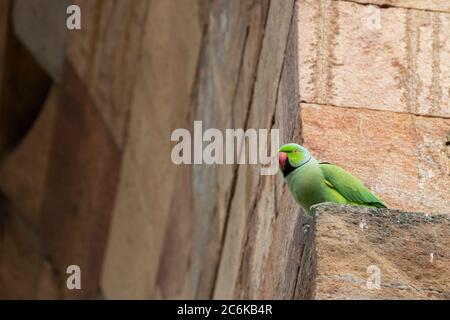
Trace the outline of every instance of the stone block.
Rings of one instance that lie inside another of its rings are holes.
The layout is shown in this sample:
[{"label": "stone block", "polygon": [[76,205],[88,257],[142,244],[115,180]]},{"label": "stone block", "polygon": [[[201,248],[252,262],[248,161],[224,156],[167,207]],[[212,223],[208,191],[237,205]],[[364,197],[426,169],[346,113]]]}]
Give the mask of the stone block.
[{"label": "stone block", "polygon": [[309,103],[326,104],[358,108],[366,108],[450,118],[450,61],[449,57],[450,47],[450,15],[446,13],[390,7],[384,8],[373,7],[345,1],[316,0],[301,0],[298,9],[300,84],[299,82],[302,100]]},{"label": "stone block", "polygon": [[450,299],[450,293],[450,256],[450,215],[437,215],[431,216],[426,214],[384,209],[377,209],[353,206],[341,206],[333,204],[321,204],[314,207],[314,217],[309,230],[300,273],[300,280],[304,287],[299,298],[328,299]]}]

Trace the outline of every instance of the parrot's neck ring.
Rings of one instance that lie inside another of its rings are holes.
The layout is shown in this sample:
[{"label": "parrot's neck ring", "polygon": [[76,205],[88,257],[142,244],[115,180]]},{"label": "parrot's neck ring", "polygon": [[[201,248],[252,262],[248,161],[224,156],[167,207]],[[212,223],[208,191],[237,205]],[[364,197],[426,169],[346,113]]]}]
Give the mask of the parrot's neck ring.
[{"label": "parrot's neck ring", "polygon": [[295,167],[291,166],[291,165],[288,160],[286,166],[286,167],[284,171],[283,172],[283,177],[286,177],[293,171],[300,168],[308,163],[312,158],[312,157],[309,153],[309,158],[305,161],[300,164],[299,166]]}]

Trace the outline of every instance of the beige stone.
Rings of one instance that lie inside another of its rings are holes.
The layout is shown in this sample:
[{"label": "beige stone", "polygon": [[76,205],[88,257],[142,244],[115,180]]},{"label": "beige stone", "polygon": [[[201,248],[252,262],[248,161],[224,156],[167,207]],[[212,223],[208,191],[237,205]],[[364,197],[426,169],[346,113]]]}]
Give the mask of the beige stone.
[{"label": "beige stone", "polygon": [[[379,9],[350,2],[323,0],[319,1],[301,0],[299,8],[299,31],[300,87],[302,100],[306,102],[360,108],[366,108],[446,117],[450,117],[450,106],[448,97],[450,90],[449,40],[449,14],[399,8],[383,8]],[[379,25],[376,19],[379,15]]]},{"label": "beige stone", "polygon": [[[267,1],[261,1],[251,8],[244,2],[235,2],[220,1],[211,3],[209,17],[204,41],[209,44],[201,53],[199,66],[200,70],[192,112],[190,120],[202,119],[204,128],[217,128],[224,131],[227,127],[242,128],[246,126],[251,90],[253,83],[249,81],[256,72],[256,64],[254,60],[254,54],[260,50],[261,40],[261,24],[267,10]],[[222,240],[230,203],[237,168],[233,165],[222,166],[194,165],[192,169],[192,183],[196,226],[194,236],[194,246],[192,256],[192,281],[195,294],[197,298],[210,298],[214,289],[216,275],[221,253]]]},{"label": "beige stone", "polygon": [[193,281],[191,281],[191,259],[194,240],[193,234],[196,228],[196,224],[193,207],[192,176],[192,166],[184,166],[177,169],[177,176],[172,194],[169,215],[167,221],[158,269],[156,281],[156,292],[153,296],[157,299],[192,299],[195,297],[193,287]]},{"label": "beige stone", "polygon": [[[264,262],[270,247],[272,235],[270,227],[275,214],[275,199],[274,184],[276,176],[260,177],[259,166],[238,166],[237,178],[234,195],[231,201],[227,226],[221,256],[213,298],[256,298],[262,295]],[[271,1],[257,71],[257,75],[250,107],[247,128],[272,128],[276,117],[277,100],[288,41],[289,32],[292,28],[290,23],[294,10],[294,1]]]},{"label": "beige stone", "polygon": [[40,246],[45,256],[53,265],[58,274],[65,274],[68,265],[77,264],[82,270],[83,284],[81,290],[69,290],[63,281],[59,283],[62,298],[73,299],[94,298],[97,294],[103,259],[108,237],[112,211],[118,183],[121,154],[109,130],[97,108],[88,95],[86,88],[74,72],[65,74],[64,84],[58,92],[58,101],[52,137],[52,144],[45,184],[45,191],[40,212],[39,227]]},{"label": "beige stone", "polygon": [[198,1],[186,1],[178,3],[163,0],[149,2],[147,19],[142,27],[144,31],[143,44],[131,111],[127,144],[125,148],[120,180],[113,214],[112,223],[101,282],[101,287],[106,298],[133,298],[142,299],[155,297],[154,289],[170,205],[168,198],[172,193],[176,176],[176,167],[170,160],[171,146],[170,136],[173,130],[185,126],[200,47],[201,33],[197,19],[198,9]]},{"label": "beige stone", "polygon": [[[314,210],[315,217],[310,227],[304,255],[300,281],[312,285],[304,291],[310,294],[301,298],[327,299],[450,299],[449,272],[450,261],[448,254],[450,247],[450,215],[429,216],[425,214],[383,209],[371,209],[363,207],[330,205],[318,205]],[[377,277],[380,281],[377,290]]]},{"label": "beige stone", "polygon": [[424,10],[450,12],[450,0],[352,0],[350,1],[358,2],[362,4],[370,4],[387,7],[388,6],[399,7]]},{"label": "beige stone", "polygon": [[82,30],[70,32],[68,36],[68,43],[66,55],[70,64],[86,84],[88,89],[106,122],[119,148],[124,148],[133,94],[140,65],[140,57],[144,34],[143,29],[146,19],[146,14],[149,2],[145,0],[127,1],[101,1],[77,0],[72,3],[79,5],[82,13]]}]

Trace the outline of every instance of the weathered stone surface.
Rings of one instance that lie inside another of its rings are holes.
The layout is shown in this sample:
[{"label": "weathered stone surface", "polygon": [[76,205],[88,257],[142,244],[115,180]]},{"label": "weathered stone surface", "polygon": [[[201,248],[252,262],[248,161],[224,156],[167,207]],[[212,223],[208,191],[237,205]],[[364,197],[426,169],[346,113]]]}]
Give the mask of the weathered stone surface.
[{"label": "weathered stone surface", "polygon": [[[194,112],[192,119],[202,119],[206,128],[218,128],[222,130],[229,128],[245,128],[248,123],[248,119],[259,55],[261,51],[263,37],[268,8],[268,1],[255,2],[253,7],[244,2],[217,1],[211,4],[206,40],[207,45],[204,49],[200,60],[199,81],[194,102]],[[193,254],[193,275],[195,291],[198,298],[210,298],[215,290],[218,268],[220,262],[225,229],[227,222],[231,200],[236,182],[237,166],[193,166],[193,184],[196,219],[197,225],[195,236],[195,246]]]},{"label": "weathered stone surface", "polygon": [[439,11],[450,12],[450,0],[350,0],[356,2],[363,4],[370,4],[387,7],[388,6],[401,7],[406,8],[419,9],[433,11]]},{"label": "weathered stone surface", "polygon": [[0,168],[0,189],[17,212],[25,217],[28,222],[37,227],[39,224],[39,217],[43,198],[45,191],[45,185],[53,135],[54,122],[57,109],[57,89],[54,87],[50,93],[43,109],[30,131],[16,150],[5,159]]},{"label": "weathered stone surface", "polygon": [[300,86],[302,100],[309,103],[328,104],[348,107],[377,109],[445,117],[450,117],[450,64],[449,54],[450,18],[449,14],[399,8],[381,8],[374,11],[373,7],[344,1],[315,0],[301,0],[299,8],[299,32]]},{"label": "weathered stone surface", "polygon": [[[214,294],[213,298],[255,298],[277,294],[275,285],[265,292],[266,287],[264,274],[266,258],[270,251],[273,235],[272,225],[276,216],[276,196],[275,187],[277,176],[260,176],[259,166],[239,166],[237,172],[237,180],[230,206],[229,215]],[[258,69],[248,121],[246,128],[273,128],[276,120],[277,100],[281,84],[282,73],[288,46],[288,40],[294,8],[294,2],[288,1],[272,1],[270,5],[261,52],[259,59]],[[292,219],[292,215],[286,215],[287,220]]]},{"label": "weathered stone surface", "polygon": [[13,20],[15,32],[19,38],[39,63],[52,77],[56,81],[61,81],[63,71],[64,55],[65,50],[67,29],[66,24],[66,9],[72,2],[68,0],[42,0],[38,1],[28,0],[14,0]]},{"label": "weathered stone surface", "polygon": [[156,281],[155,298],[161,299],[194,298],[194,294],[193,281],[191,281],[191,259],[194,242],[195,218],[193,206],[192,183],[192,166],[185,166],[177,170],[177,176],[172,196],[170,208],[158,270]]},{"label": "weathered stone surface", "polygon": [[302,133],[304,144],[317,159],[334,163],[344,168],[362,180],[366,185],[383,199],[389,207],[412,211],[423,211],[433,213],[450,213],[450,199],[448,195],[448,187],[450,183],[449,166],[449,157],[446,151],[446,139],[450,126],[450,120],[401,114],[391,112],[306,104],[301,104]]},{"label": "weathered stone surface", "polygon": [[[303,248],[302,226],[303,222],[301,211],[287,189],[281,175],[277,172],[275,176],[267,177],[261,177],[261,186],[257,191],[256,204],[250,214],[252,220],[248,222],[247,237],[240,272],[240,277],[248,288],[237,284],[236,297],[249,297],[263,299],[292,299],[297,285],[297,281],[301,252]],[[297,16],[298,12],[294,6],[291,17],[281,74],[279,79],[272,128],[280,130],[280,143],[300,140],[298,110],[300,98],[298,86],[292,86],[292,83],[298,83],[299,68],[297,56],[298,50],[298,44],[296,40],[298,36]],[[280,251],[285,253],[280,255]],[[260,227],[256,227],[259,223]]]},{"label": "weathered stone surface", "polygon": [[[82,14],[82,30],[69,33],[66,56],[69,62],[84,82],[106,122],[118,146],[122,149],[125,143],[133,94],[140,65],[141,53],[148,9],[149,1],[145,0],[125,1],[103,1],[77,0],[72,2],[80,7]],[[158,29],[163,30],[161,25]]]},{"label": "weathered stone surface", "polygon": [[[450,285],[448,281],[450,277],[450,215],[438,215],[430,216],[425,214],[383,209],[376,209],[352,206],[340,206],[333,204],[323,204],[315,207],[314,212],[315,216],[311,224],[304,254],[300,281],[313,287],[305,288],[304,293],[310,293],[300,298],[327,299],[450,299]],[[369,289],[370,284],[376,284],[373,270],[380,270],[380,287]]]},{"label": "weathered stone surface", "polygon": [[[248,25],[248,7],[244,2],[216,1],[211,3],[206,32],[204,41],[208,44],[203,48],[200,59],[198,84],[196,86],[197,93],[193,102],[194,113],[190,119],[202,119],[204,128],[218,128],[222,130],[234,126],[243,127],[245,123],[248,105],[240,105],[235,103],[244,52],[246,45],[247,36],[245,31]],[[196,227],[194,236],[195,240],[195,246],[193,252],[193,279],[196,296],[205,299],[211,297],[220,256],[223,229],[225,224],[229,200],[229,191],[232,187],[235,170],[235,166],[207,166],[197,165],[192,167],[193,173],[193,192]],[[235,107],[240,107],[238,111],[234,112]],[[235,121],[234,115],[239,115]]]},{"label": "weathered stone surface", "polygon": [[170,157],[172,144],[169,137],[175,128],[185,127],[190,107],[190,100],[201,43],[201,32],[199,21],[199,2],[195,0],[179,2],[161,0],[148,2],[146,22],[141,26],[143,33],[141,54],[142,58],[139,64],[131,109],[131,114],[127,143],[124,152],[117,197],[115,201],[112,225],[104,264],[101,286],[106,298],[137,298],[141,299],[155,297],[155,285],[171,202],[166,198],[172,196],[178,168],[172,163]]}]

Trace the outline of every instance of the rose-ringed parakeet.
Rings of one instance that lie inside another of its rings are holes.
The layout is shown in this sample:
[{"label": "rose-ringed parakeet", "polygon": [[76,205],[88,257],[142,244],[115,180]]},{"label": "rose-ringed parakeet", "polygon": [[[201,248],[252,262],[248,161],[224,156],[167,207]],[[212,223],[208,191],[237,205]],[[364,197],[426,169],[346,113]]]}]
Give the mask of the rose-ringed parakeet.
[{"label": "rose-ringed parakeet", "polygon": [[290,143],[282,146],[279,150],[279,166],[290,191],[296,200],[304,209],[309,215],[311,206],[319,203],[330,202],[341,204],[359,205],[372,207],[385,208],[386,206],[374,195],[355,177],[343,169],[335,165],[325,162],[319,162],[303,147],[294,143]]}]

